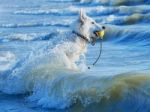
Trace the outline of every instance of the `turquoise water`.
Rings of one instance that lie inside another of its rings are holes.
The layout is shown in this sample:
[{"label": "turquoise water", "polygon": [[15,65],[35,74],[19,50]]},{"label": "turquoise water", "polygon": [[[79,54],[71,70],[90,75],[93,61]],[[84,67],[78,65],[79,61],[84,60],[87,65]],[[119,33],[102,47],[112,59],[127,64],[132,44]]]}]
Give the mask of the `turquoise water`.
[{"label": "turquoise water", "polygon": [[[114,112],[118,111],[123,112],[150,112],[150,40],[150,4],[149,0],[70,0],[22,0],[14,0],[13,2],[10,0],[1,1],[0,2],[0,109],[2,112],[6,111],[11,112],[25,111],[32,112],[98,112]],[[58,42],[65,37],[66,32],[70,31],[70,24],[78,18],[78,13],[81,8],[83,8],[89,16],[96,20],[100,24],[104,24],[106,27],[106,35],[104,36],[102,56],[98,63],[94,67],[92,64],[95,60],[99,52],[99,42],[94,46],[88,45],[88,50],[84,57],[81,57],[78,63],[80,70],[76,71],[69,70],[61,65],[63,62],[63,55],[60,51],[56,49],[56,43],[62,44]],[[86,68],[91,65],[91,69]]]}]

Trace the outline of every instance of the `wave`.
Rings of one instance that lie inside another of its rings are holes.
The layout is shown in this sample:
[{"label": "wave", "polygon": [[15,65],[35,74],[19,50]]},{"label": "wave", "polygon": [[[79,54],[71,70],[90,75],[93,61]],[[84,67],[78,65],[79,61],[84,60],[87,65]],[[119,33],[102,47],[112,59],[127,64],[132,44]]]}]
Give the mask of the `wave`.
[{"label": "wave", "polygon": [[[15,55],[12,53],[8,51],[1,51],[0,54],[0,73],[7,70],[12,68],[15,64],[16,60],[15,62],[16,58]],[[1,49],[1,45],[0,47]]]},{"label": "wave", "polygon": [[104,38],[105,39],[108,41],[113,42],[120,44],[126,43],[126,45],[148,45],[149,47],[150,41],[150,37],[149,39],[150,31],[148,28],[149,27],[143,27],[139,25],[138,27],[138,25],[132,26],[128,27],[130,26],[119,27],[119,26],[108,25],[106,28],[106,34]]},{"label": "wave", "polygon": [[82,3],[98,3],[104,5],[117,6],[125,5],[129,6],[143,4],[150,4],[150,1],[148,0],[74,0],[76,1],[80,1]]},{"label": "wave", "polygon": [[2,35],[2,39],[1,37],[0,41],[3,42],[18,41],[28,41],[43,40],[50,40],[48,39],[53,38],[54,34],[55,35],[57,34],[49,33],[51,34],[45,33],[41,34],[40,32],[40,34],[36,33],[28,33],[30,34],[22,33],[11,33],[13,34],[6,35]]},{"label": "wave", "polygon": [[15,33],[5,34],[1,34],[2,39],[1,37],[0,40],[0,42],[5,42],[20,41],[47,41],[51,39],[52,40],[54,38],[60,37],[59,36],[64,34],[64,31],[57,30],[56,29],[54,33],[53,31],[46,33],[47,32],[43,33]]},{"label": "wave", "polygon": [[117,16],[112,15],[107,18],[104,23],[114,24],[115,25],[129,25],[138,24],[142,24],[149,23],[150,19],[150,14],[142,14],[136,13],[134,14],[133,14],[129,16],[115,17]]},{"label": "wave", "polygon": [[[71,16],[78,15],[80,9],[79,8],[74,6],[71,6],[60,10],[52,9],[48,10],[50,9],[37,9],[39,10],[35,9],[27,9],[21,10],[14,12],[14,14],[18,14],[29,15],[42,15],[40,14],[44,15],[48,15],[63,16]],[[117,9],[112,7],[112,8],[102,6],[99,6],[95,7],[84,7],[84,8],[89,15],[92,15],[95,14],[93,15],[102,14],[100,15],[105,14],[103,15],[109,14],[113,12],[116,12]],[[94,12],[96,13],[93,13]]]},{"label": "wave", "polygon": [[[100,16],[105,15],[115,14],[118,15],[130,15],[136,13],[144,14],[149,13],[150,9],[148,5],[144,5],[132,6],[123,6],[115,7],[101,6],[97,5],[99,6],[91,7],[84,7],[84,8],[89,15],[93,16],[102,15]],[[27,9],[16,11],[13,13],[15,14],[32,15],[47,15],[64,16],[73,16],[78,14],[79,10],[79,8],[75,6],[71,6],[63,9],[42,9],[44,8],[36,9]]]},{"label": "wave", "polygon": [[72,16],[77,14],[78,13],[71,11],[73,12],[66,10],[69,8],[65,8],[59,11],[55,9],[30,9],[32,10],[26,9],[27,10],[23,9],[25,10],[21,10],[14,12],[14,14],[18,14],[29,15],[48,15],[63,16]]},{"label": "wave", "polygon": [[[84,96],[89,96],[86,104],[82,104],[83,102],[79,100],[78,100],[76,104],[72,106],[71,110],[78,108],[78,109],[86,111],[84,110],[99,112],[100,110],[105,112],[120,111],[127,112],[125,111],[132,112],[137,112],[135,111],[144,112],[148,112],[149,108],[149,99],[150,98],[146,99],[146,97],[149,97],[149,93],[148,93],[149,89],[148,84],[146,87],[145,85],[145,84],[140,88],[141,81],[144,79],[142,75],[144,74],[142,74],[134,75],[137,73],[133,74],[121,74],[110,79],[104,78],[103,77],[100,81],[99,79],[99,86],[90,87],[87,89],[86,90],[82,89],[81,96],[81,98],[85,97],[83,96],[84,92],[89,94]],[[91,85],[94,85],[96,82],[98,85],[97,80],[95,83],[92,80]],[[141,92],[145,90],[145,86],[147,89],[148,91],[145,91],[145,93]],[[108,86],[110,84],[112,84],[112,86]],[[136,86],[135,88],[135,85],[138,85],[138,87]],[[148,81],[146,82],[148,82],[147,84],[150,82]],[[86,82],[89,84],[91,83]],[[109,87],[104,86],[106,85]],[[111,79],[112,81],[112,82],[110,81]],[[109,83],[108,85],[106,84]]]},{"label": "wave", "polygon": [[[53,26],[56,27],[54,26],[61,27],[69,27],[68,23],[66,22],[62,24],[60,23],[37,23],[31,22],[33,23],[29,23],[17,24],[0,24],[0,27],[3,28],[16,28],[29,27],[42,27]],[[61,22],[62,22],[62,21],[61,20]]]},{"label": "wave", "polygon": [[143,5],[139,5],[137,6],[126,6],[112,7],[104,6],[90,7],[84,8],[89,15],[96,16],[111,15],[115,15],[119,17],[120,16],[131,15],[136,13],[141,14],[149,14],[150,10],[149,6]]},{"label": "wave", "polygon": [[[149,74],[140,74],[136,73],[126,74],[121,74],[116,76],[108,77],[103,77],[97,76],[100,74],[94,75],[86,75],[80,72],[75,72],[60,68],[56,65],[51,66],[46,64],[38,67],[32,71],[26,71],[21,75],[13,74],[5,79],[5,83],[1,78],[0,89],[3,93],[14,94],[23,94],[28,93],[27,101],[31,103],[35,106],[41,106],[44,108],[51,108],[62,109],[67,108],[71,106],[70,110],[76,107],[83,109],[89,109],[93,111],[92,109],[98,111],[102,109],[109,111],[118,109],[119,110],[133,112],[139,109],[145,112],[148,112],[149,108],[150,107],[146,106],[150,104],[149,94],[150,92],[149,86],[150,76]],[[132,109],[127,108],[128,106],[132,106]],[[112,105],[116,103],[115,107]],[[30,70],[32,69],[27,69]]]}]

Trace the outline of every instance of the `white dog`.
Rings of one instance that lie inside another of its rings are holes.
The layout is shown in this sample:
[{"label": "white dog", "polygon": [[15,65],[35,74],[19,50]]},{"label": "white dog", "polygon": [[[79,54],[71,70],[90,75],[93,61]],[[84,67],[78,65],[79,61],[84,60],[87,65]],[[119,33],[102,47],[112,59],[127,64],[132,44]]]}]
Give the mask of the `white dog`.
[{"label": "white dog", "polygon": [[65,52],[67,63],[67,68],[72,69],[77,69],[77,67],[75,63],[79,58],[81,55],[85,53],[87,48],[87,44],[90,43],[93,45],[94,45],[97,39],[102,38],[103,38],[105,26],[102,26],[96,23],[93,19],[89,17],[81,10],[79,16],[79,18],[70,26],[72,30],[67,36],[67,43],[66,41],[58,47],[56,48],[61,49],[63,49],[64,54]]}]

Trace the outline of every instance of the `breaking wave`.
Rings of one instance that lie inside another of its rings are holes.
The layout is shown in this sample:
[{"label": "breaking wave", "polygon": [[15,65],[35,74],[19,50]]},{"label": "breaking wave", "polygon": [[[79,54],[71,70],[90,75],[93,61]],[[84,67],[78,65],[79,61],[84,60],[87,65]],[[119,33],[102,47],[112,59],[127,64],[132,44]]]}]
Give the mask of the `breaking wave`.
[{"label": "breaking wave", "polygon": [[109,41],[114,42],[120,44],[126,43],[127,46],[127,44],[132,45],[148,45],[148,47],[150,43],[150,39],[149,37],[150,33],[149,29],[146,28],[148,27],[144,27],[141,29],[142,26],[138,25],[140,26],[136,26],[136,30],[134,26],[127,27],[125,26],[121,28],[116,26],[108,25],[106,31],[105,39]]},{"label": "breaking wave", "polygon": [[[23,72],[19,75],[15,73],[6,78],[1,78],[0,89],[4,92],[10,94],[23,94],[28,93],[27,100],[35,106],[41,106],[45,108],[50,108],[63,109],[71,106],[70,110],[75,107],[85,109],[89,109],[92,111],[97,107],[97,111],[102,108],[105,110],[127,110],[131,112],[135,111],[139,109],[145,111],[143,112],[148,112],[149,107],[145,108],[144,107],[150,104],[150,100],[146,98],[149,97],[150,90],[149,86],[150,74],[140,74],[134,73],[126,74],[122,74],[115,76],[110,77],[103,76],[103,77],[84,74],[81,72],[76,72],[68,71],[64,69],[56,64],[51,65],[49,63],[38,66],[33,70],[29,69]],[[113,105],[115,102],[117,106],[113,107]],[[127,107],[132,105],[132,109]],[[128,105],[125,104],[128,102]]]},{"label": "breaking wave", "polygon": [[28,27],[41,27],[52,26],[56,27],[54,26],[63,27],[68,27],[69,26],[68,23],[64,24],[58,23],[35,23],[31,22],[33,23],[19,24],[0,24],[0,27],[3,28],[15,28]]},{"label": "breaking wave", "polygon": [[82,3],[87,3],[85,2],[90,3],[98,3],[102,5],[106,5],[115,6],[125,5],[129,6],[132,5],[130,6],[134,5],[145,4],[150,4],[150,1],[148,0],[74,0],[76,1],[80,1]]}]

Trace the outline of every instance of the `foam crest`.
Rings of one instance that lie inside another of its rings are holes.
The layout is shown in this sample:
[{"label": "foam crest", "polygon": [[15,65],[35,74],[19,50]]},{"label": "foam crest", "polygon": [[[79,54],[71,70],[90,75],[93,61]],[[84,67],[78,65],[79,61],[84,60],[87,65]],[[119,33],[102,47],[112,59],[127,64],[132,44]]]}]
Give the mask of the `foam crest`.
[{"label": "foam crest", "polygon": [[144,0],[80,0],[81,3],[88,3],[86,2],[91,3],[98,3],[104,5],[108,5],[115,6],[128,5],[126,6],[131,5],[145,4],[149,4],[150,2],[147,0],[142,1]]},{"label": "foam crest", "polygon": [[139,27],[135,26],[131,26],[127,28],[126,26],[123,27],[122,25],[122,27],[110,25],[109,25],[107,26],[106,27],[106,33],[104,39],[111,42],[116,42],[120,44],[127,43],[125,44],[132,45],[149,45],[149,37],[150,33],[149,29],[146,28],[148,27],[142,27],[142,30],[140,24]]},{"label": "foam crest", "polygon": [[[14,54],[8,51],[1,51],[0,54],[0,75],[1,73],[2,72],[12,68],[15,64],[16,60],[16,58]],[[1,47],[0,46],[0,48],[1,48]]]},{"label": "foam crest", "polygon": [[[45,23],[39,23],[41,22],[36,23],[32,22],[33,23],[29,23],[15,24],[0,24],[0,27],[3,28],[15,28],[28,27],[40,27],[53,26],[60,26],[64,27],[62,26],[67,27],[69,26],[67,22],[68,21],[63,21],[66,23],[62,24],[57,22]],[[61,20],[61,22],[62,22],[62,21]]]}]

